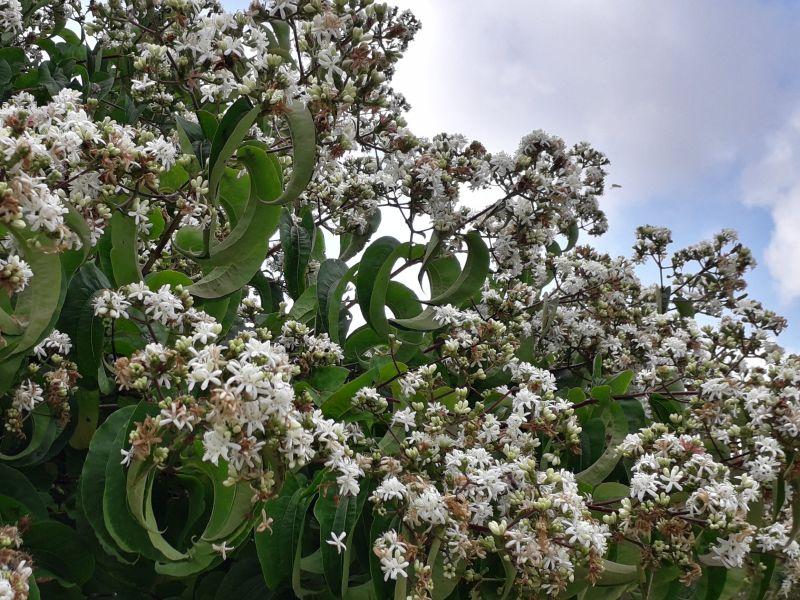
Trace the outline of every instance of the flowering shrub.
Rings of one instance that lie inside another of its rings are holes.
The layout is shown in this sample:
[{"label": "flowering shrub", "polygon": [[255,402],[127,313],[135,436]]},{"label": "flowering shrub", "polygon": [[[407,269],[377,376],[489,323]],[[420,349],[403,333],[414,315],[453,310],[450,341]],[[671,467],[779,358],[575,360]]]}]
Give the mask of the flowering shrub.
[{"label": "flowering shrub", "polygon": [[[672,251],[670,231],[650,226],[638,228],[631,258],[611,257],[577,241],[607,229],[598,201],[604,190],[607,159],[585,142],[574,146],[538,130],[524,137],[514,154],[491,153],[458,135],[417,138],[405,125],[406,100],[389,85],[397,62],[420,26],[411,14],[371,0],[257,0],[244,12],[226,13],[216,0],[5,1],[0,7],[0,525],[0,599],[14,598],[404,598],[793,598],[800,592],[800,360],[775,344],[785,321],[746,295],[744,275],[755,263],[730,230],[693,247]],[[497,200],[474,208],[460,196],[469,187]],[[659,283],[642,282],[635,267],[653,262]],[[383,218],[396,225],[396,237],[375,235]]]}]

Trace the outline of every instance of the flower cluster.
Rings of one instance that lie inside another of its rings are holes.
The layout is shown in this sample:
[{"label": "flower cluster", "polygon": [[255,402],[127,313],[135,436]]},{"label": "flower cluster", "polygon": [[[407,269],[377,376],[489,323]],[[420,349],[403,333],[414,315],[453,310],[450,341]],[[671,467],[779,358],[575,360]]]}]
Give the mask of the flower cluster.
[{"label": "flower cluster", "polygon": [[[409,564],[415,564],[417,595],[424,596],[434,560],[442,560],[444,571],[454,577],[457,570],[478,583],[483,577],[476,562],[492,553],[511,562],[519,572],[515,585],[525,590],[557,593],[573,580],[578,565],[587,565],[593,577],[599,574],[609,535],[608,527],[592,516],[571,472],[544,466],[558,464],[557,456],[546,452],[538,462],[536,458],[542,433],[557,439],[563,436],[569,445],[575,445],[580,431],[571,404],[554,397],[555,382],[551,374],[523,363],[515,365],[515,388],[488,391],[485,400],[471,407],[466,388],[449,390],[433,366],[406,373],[397,383],[401,407],[391,414],[391,428],[379,446],[384,455],[374,467],[382,478],[370,497],[379,514],[400,517],[403,531],[391,530],[376,540],[374,550],[388,579],[404,575]],[[437,539],[438,556],[427,556],[433,540]]]},{"label": "flower cluster", "polygon": [[630,499],[623,499],[621,509],[606,516],[605,520],[621,526],[621,530],[641,543],[656,530],[662,538],[650,545],[653,561],[665,560],[682,567],[684,580],[689,581],[701,573],[693,554],[695,539],[691,523],[702,522],[718,537],[710,548],[710,557],[700,556],[700,560],[715,561],[728,568],[741,567],[753,538],[754,529],[747,519],[750,506],[761,498],[759,483],[745,473],[735,476],[729,467],[713,458],[706,450],[700,437],[666,433],[666,427],[654,425],[635,434],[628,435],[620,448],[624,455],[634,459],[630,484]]},{"label": "flower cluster", "polygon": [[23,260],[17,255],[12,254],[4,259],[0,258],[0,288],[6,291],[9,295],[20,292],[27,287],[29,281],[33,274],[28,263]]},{"label": "flower cluster", "polygon": [[[15,229],[41,233],[54,241],[59,249],[79,248],[84,244],[94,245],[102,234],[120,195],[151,181],[164,164],[156,160],[157,155],[145,143],[149,135],[107,119],[97,122],[87,113],[80,92],[63,88],[49,103],[39,106],[31,94],[22,92],[0,107],[0,167],[6,175],[0,185],[0,222]],[[84,219],[89,231],[89,239],[81,239],[76,225],[68,220],[70,211]]]},{"label": "flower cluster", "polygon": [[25,440],[28,436],[25,427],[37,407],[54,418],[62,428],[69,422],[71,413],[70,400],[79,376],[76,364],[68,359],[72,344],[70,338],[57,330],[54,330],[34,348],[35,359],[28,363],[21,381],[10,393],[10,405],[3,411],[4,433],[9,433],[12,437]]},{"label": "flower cluster", "polygon": [[0,597],[4,600],[27,600],[30,587],[29,582],[33,572],[31,557],[20,549],[22,545],[22,532],[17,524],[0,526]]},{"label": "flower cluster", "polygon": [[316,458],[325,459],[330,467],[340,472],[339,482],[343,493],[358,493],[357,476],[363,476],[363,470],[351,459],[347,441],[356,432],[323,416],[304,395],[295,393],[291,378],[315,366],[332,364],[341,359],[342,351],[325,336],[315,337],[300,323],[287,320],[276,343],[268,329],[243,332],[222,344],[214,343],[223,329],[210,316],[191,307],[191,297],[179,287],[173,293],[167,285],[154,292],[141,285],[132,284],[119,291],[106,290],[95,298],[95,314],[110,318],[131,318],[143,325],[159,324],[180,332],[170,345],[154,340],[130,357],[122,357],[116,360],[116,380],[121,389],[137,390],[159,405],[160,413],[137,424],[130,436],[131,447],[123,452],[123,464],[135,459],[151,458],[159,465],[168,464],[171,451],[202,437],[203,459],[216,465],[222,460],[228,465],[230,481],[250,480],[263,500],[272,495],[277,471],[297,468]]}]

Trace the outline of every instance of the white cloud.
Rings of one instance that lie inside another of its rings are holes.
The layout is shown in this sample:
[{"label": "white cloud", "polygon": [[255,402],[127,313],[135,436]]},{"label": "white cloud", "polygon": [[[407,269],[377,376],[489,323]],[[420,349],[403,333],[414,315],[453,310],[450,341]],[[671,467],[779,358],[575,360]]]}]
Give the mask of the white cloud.
[{"label": "white cloud", "polygon": [[765,254],[767,265],[778,286],[781,299],[785,304],[800,297],[800,110],[790,118],[785,126],[767,139],[767,148],[762,158],[750,164],[743,175],[743,188],[745,200],[749,203],[770,208],[774,224],[772,235]]},{"label": "white cloud", "polygon": [[406,94],[413,107],[409,120],[414,129],[429,134],[442,130],[462,132],[485,142],[490,149],[513,149],[522,134],[539,127],[562,136],[569,142],[587,139],[612,158],[610,181],[624,186],[605,202],[613,220],[615,207],[687,189],[710,173],[749,159],[760,133],[780,126],[797,91],[785,87],[797,64],[800,23],[791,8],[781,3],[734,0],[723,4],[684,0],[669,2],[570,0],[543,2],[524,0],[401,0],[398,4],[412,9],[422,20],[423,28],[398,69],[395,86]]}]

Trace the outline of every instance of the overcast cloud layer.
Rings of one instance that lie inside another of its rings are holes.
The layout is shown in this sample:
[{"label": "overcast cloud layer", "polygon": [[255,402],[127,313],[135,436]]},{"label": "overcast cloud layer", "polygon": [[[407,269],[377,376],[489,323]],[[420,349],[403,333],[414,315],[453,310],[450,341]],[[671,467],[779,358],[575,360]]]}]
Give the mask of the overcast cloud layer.
[{"label": "overcast cloud layer", "polygon": [[[800,44],[800,3],[741,1],[712,2],[574,1],[545,2],[518,0],[399,0],[397,4],[414,10],[424,26],[400,66],[395,83],[413,105],[409,123],[415,131],[429,135],[441,131],[458,131],[483,141],[491,150],[513,150],[522,134],[539,127],[571,141],[588,140],[612,158],[610,181],[623,187],[608,193],[604,206],[611,219],[611,234],[601,244],[611,250],[628,253],[634,225],[644,222],[673,226],[678,243],[692,243],[722,227],[735,226],[761,263],[753,277],[753,295],[800,323]],[[784,341],[794,347],[800,346],[797,324]]]}]

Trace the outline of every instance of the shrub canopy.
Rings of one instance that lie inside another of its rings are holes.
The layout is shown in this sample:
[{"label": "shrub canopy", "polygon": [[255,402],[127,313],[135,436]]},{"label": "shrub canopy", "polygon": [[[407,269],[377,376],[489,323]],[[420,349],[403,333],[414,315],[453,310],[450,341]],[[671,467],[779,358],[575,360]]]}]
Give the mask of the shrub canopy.
[{"label": "shrub canopy", "polygon": [[[371,0],[268,0],[229,14],[215,0],[5,1],[0,8],[0,536],[0,598],[396,598],[757,599],[798,594],[800,520],[800,363],[774,343],[786,321],[746,295],[744,275],[755,263],[732,231],[673,252],[669,230],[640,226],[631,257],[611,257],[585,243],[608,227],[599,203],[608,160],[586,142],[572,146],[539,130],[523,137],[515,153],[491,152],[459,135],[415,136],[405,124],[406,101],[390,86],[395,66],[420,26],[411,14]],[[641,282],[635,267],[652,261],[657,283]],[[468,187],[494,200],[478,206],[460,198]]]}]

